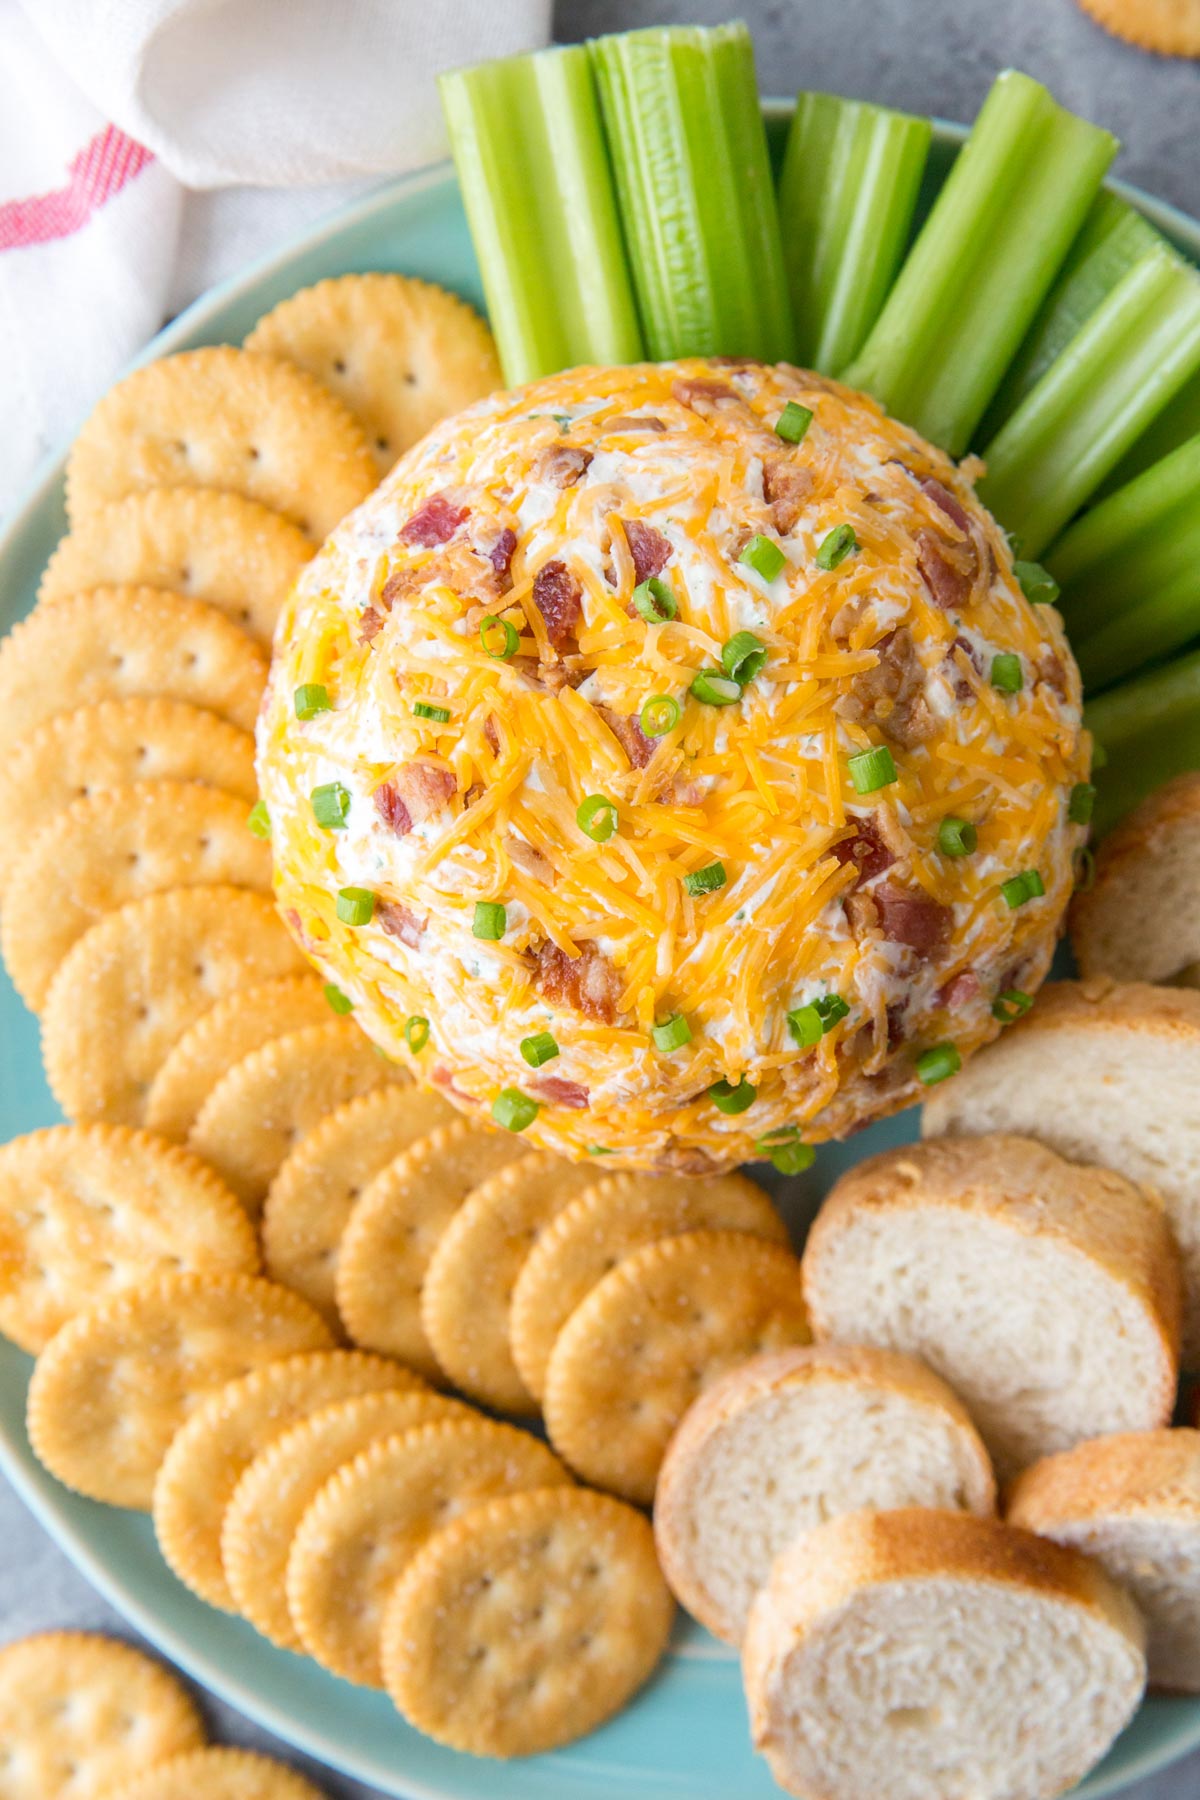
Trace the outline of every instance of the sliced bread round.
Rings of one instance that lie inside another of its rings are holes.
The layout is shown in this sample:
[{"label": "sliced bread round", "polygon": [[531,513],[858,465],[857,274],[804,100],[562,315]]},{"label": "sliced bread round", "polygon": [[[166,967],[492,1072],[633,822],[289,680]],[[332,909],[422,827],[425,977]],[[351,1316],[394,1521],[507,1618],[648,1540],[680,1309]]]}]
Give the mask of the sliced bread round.
[{"label": "sliced bread round", "polygon": [[766,1757],[776,1782],[804,1800],[965,1800],[1049,1800],[1074,1784],[1103,1755],[1139,1703],[1145,1679],[1144,1628],[1132,1601],[1090,1559],[1014,1527],[960,1512],[916,1509],[843,1515],[807,1534],[775,1561],[770,1580],[751,1608],[743,1650],[743,1673],[755,1745]]},{"label": "sliced bread round", "polygon": [[789,1348],[755,1357],[721,1379],[692,1405],[672,1439],[660,1474],[654,1509],[655,1535],[664,1574],[680,1602],[716,1635],[734,1644],[741,1641],[750,1604],[768,1576],[772,1562],[796,1537],[842,1511],[920,1505],[993,1513],[996,1487],[986,1450],[961,1402],[940,1378],[915,1359],[891,1350],[830,1344]]},{"label": "sliced bread round", "polygon": [[1102,840],[1096,855],[1095,880],[1088,890],[1077,893],[1069,914],[1071,944],[1083,977],[1106,975],[1123,982],[1170,982],[1200,989],[1200,771],[1185,772],[1154,791]]},{"label": "sliced bread round", "polygon": [[1200,1368],[1200,1104],[1200,992],[1099,980],[1044,986],[1030,1015],[972,1058],[959,1075],[938,1087],[924,1106],[923,1135],[1017,1132],[1037,1139],[1078,1162],[1100,1164],[1159,1192],[1183,1254],[1187,1298],[1183,1339],[1184,1367]]},{"label": "sliced bread round", "polygon": [[1200,1430],[1177,1429],[1109,1436],[1039,1462],[1020,1476],[1009,1500],[1010,1521],[1094,1556],[1133,1595],[1147,1623],[1149,1676],[1152,1685],[1175,1690],[1200,1691]]},{"label": "sliced bread round", "polygon": [[1176,1393],[1180,1295],[1179,1257],[1158,1199],[1110,1171],[1076,1165],[1027,1138],[941,1139],[879,1155],[855,1167],[834,1186],[811,1232],[803,1259],[805,1299],[816,1339],[887,1346],[918,1356],[950,1383],[970,1411],[1001,1477],[1087,1438],[1119,1431],[1155,1428],[1169,1421]]}]

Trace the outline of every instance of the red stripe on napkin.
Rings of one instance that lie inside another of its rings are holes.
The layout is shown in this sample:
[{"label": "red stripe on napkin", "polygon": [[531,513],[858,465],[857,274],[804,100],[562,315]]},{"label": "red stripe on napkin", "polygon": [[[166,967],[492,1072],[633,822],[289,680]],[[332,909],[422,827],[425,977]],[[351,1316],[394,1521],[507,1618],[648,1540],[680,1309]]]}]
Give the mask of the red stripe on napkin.
[{"label": "red stripe on napkin", "polygon": [[0,203],[0,251],[44,243],[71,235],[85,224],[91,215],[116,194],[154,158],[149,150],[110,124],[95,135],[71,161],[67,185],[46,194]]}]

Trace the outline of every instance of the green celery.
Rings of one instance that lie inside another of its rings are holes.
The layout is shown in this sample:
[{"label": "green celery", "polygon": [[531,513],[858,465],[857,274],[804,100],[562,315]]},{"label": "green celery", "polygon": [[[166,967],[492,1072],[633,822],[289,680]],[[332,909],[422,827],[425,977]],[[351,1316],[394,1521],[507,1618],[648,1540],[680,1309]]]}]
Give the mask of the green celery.
[{"label": "green celery", "polygon": [[1164,241],[1154,227],[1121,197],[1103,189],[1097,196],[1051,290],[1044,301],[987,412],[979,431],[979,441],[989,441],[1063,350],[1119,280],[1149,248]]},{"label": "green celery", "polygon": [[977,491],[1002,525],[1019,539],[1022,556],[1036,559],[1086,501],[1143,430],[1200,365],[1200,276],[1164,244],[1152,248],[1125,274],[983,452],[988,470]]},{"label": "green celery", "polygon": [[731,353],[774,361],[793,354],[793,332],[777,211],[748,30],[738,22],[720,26],[649,29],[598,38],[590,42],[646,347],[653,359]]},{"label": "green celery", "polygon": [[1190,380],[1158,415],[1121,461],[1100,491],[1104,495],[1124,486],[1136,476],[1155,464],[1200,432],[1200,372]]},{"label": "green celery", "polygon": [[780,222],[797,335],[796,358],[803,366],[836,375],[861,348],[882,307],[905,249],[932,136],[931,121],[832,94],[800,92],[788,135],[779,189]]},{"label": "green celery", "polygon": [[955,455],[962,453],[1052,283],[1090,207],[1117,146],[1113,136],[1060,108],[1041,84],[1011,69],[997,78],[863,348],[843,374],[844,380],[873,394],[892,413]]},{"label": "green celery", "polygon": [[1085,722],[1107,754],[1107,763],[1094,777],[1098,790],[1094,826],[1100,835],[1151,791],[1178,773],[1200,767],[1200,649],[1161,668],[1150,671],[1103,694],[1085,708]]},{"label": "green celery", "polygon": [[489,62],[441,75],[439,86],[462,193],[505,377],[512,386],[579,363],[616,364],[639,360],[643,348],[590,59],[585,47],[575,46]]},{"label": "green celery", "polygon": [[1200,440],[1198,436],[1083,515],[1056,544],[1050,565],[1063,590],[1059,601],[1087,689],[1101,688],[1148,663],[1166,658],[1200,634]]}]

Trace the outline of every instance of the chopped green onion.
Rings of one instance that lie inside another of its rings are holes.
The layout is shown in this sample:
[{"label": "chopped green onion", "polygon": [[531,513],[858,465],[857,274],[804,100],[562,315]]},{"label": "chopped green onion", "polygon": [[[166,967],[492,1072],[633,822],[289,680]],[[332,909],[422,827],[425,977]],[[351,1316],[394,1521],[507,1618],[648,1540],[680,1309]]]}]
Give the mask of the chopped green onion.
[{"label": "chopped green onion", "polygon": [[938,847],[942,854],[954,858],[962,857],[972,854],[977,847],[977,829],[976,824],[952,815],[943,818],[939,824],[937,837]]},{"label": "chopped green onion", "polygon": [[850,1005],[838,994],[827,994],[787,1013],[787,1022],[793,1035],[802,1047],[812,1047],[841,1020],[849,1015]]},{"label": "chopped green onion", "polygon": [[681,717],[681,708],[675,699],[666,695],[654,695],[645,701],[639,713],[639,725],[644,735],[649,738],[656,738],[666,735],[678,724]]},{"label": "chopped green onion", "polygon": [[1023,689],[1023,666],[1019,655],[1011,653],[1002,653],[995,655],[991,663],[990,676],[991,685],[999,691],[1007,693],[1017,693]]},{"label": "chopped green onion", "polygon": [[540,1109],[539,1104],[516,1088],[502,1089],[493,1102],[491,1111],[494,1121],[509,1132],[519,1133],[528,1128],[536,1118]]},{"label": "chopped green onion", "polygon": [[689,1023],[682,1014],[676,1014],[652,1026],[651,1036],[655,1047],[662,1052],[667,1053],[682,1047],[691,1041],[692,1035]]},{"label": "chopped green onion", "polygon": [[353,1001],[339,988],[335,984],[329,983],[324,985],[323,991],[325,1000],[333,1012],[341,1017],[353,1011]]},{"label": "chopped green onion", "polygon": [[761,534],[756,534],[750,538],[742,550],[738,560],[755,571],[766,581],[773,581],[784,567],[787,559],[784,553],[773,539]]},{"label": "chopped green onion", "polygon": [[651,624],[668,622],[675,619],[678,613],[678,605],[670,585],[659,578],[652,578],[638,584],[633,591],[633,602],[640,615]]},{"label": "chopped green onion", "polygon": [[519,635],[512,623],[495,615],[488,615],[481,621],[479,630],[481,645],[487,655],[497,660],[510,660],[519,647]]},{"label": "chopped green onion", "polygon": [[725,706],[733,704],[741,698],[742,690],[739,683],[716,670],[700,670],[690,684],[689,692],[696,699],[705,704],[716,706]]},{"label": "chopped green onion", "polygon": [[1095,885],[1096,867],[1095,855],[1089,847],[1085,845],[1080,847],[1074,852],[1073,862],[1075,891],[1087,893]]},{"label": "chopped green onion", "polygon": [[245,825],[252,835],[261,840],[269,840],[272,832],[270,817],[265,801],[260,798],[255,803],[246,816]]},{"label": "chopped green onion", "polygon": [[1094,199],[1117,144],[1111,135],[1071,115],[1036,81],[1011,69],[997,78],[863,346],[841,378],[873,395],[891,413],[957,457],[962,453],[1042,303]]},{"label": "chopped green onion", "polygon": [[833,571],[849,556],[860,548],[854,529],[847,523],[842,523],[829,533],[823,540],[816,553],[816,564],[825,571]]},{"label": "chopped green onion", "polygon": [[559,1047],[553,1036],[548,1032],[544,1031],[524,1038],[520,1041],[519,1050],[525,1061],[533,1068],[538,1068],[559,1056]]},{"label": "chopped green onion", "polygon": [[604,1156],[616,1153],[610,1147],[599,1145],[588,1145],[585,1153],[590,1156]]},{"label": "chopped green onion", "polygon": [[921,1082],[927,1086],[935,1085],[957,1073],[961,1068],[961,1057],[955,1045],[950,1041],[932,1047],[921,1053],[916,1060],[916,1071]]},{"label": "chopped green onion", "polygon": [[474,909],[472,930],[474,938],[485,941],[497,941],[503,938],[506,928],[506,909],[503,904],[492,901],[476,901]]},{"label": "chopped green onion", "polygon": [[1082,782],[1074,785],[1071,791],[1068,804],[1068,817],[1070,822],[1081,825],[1090,824],[1093,814],[1097,789],[1092,783]]},{"label": "chopped green onion", "polygon": [[832,94],[803,92],[796,98],[778,190],[785,258],[797,328],[797,363],[836,376],[859,350],[880,311],[904,253],[932,135],[931,121]]},{"label": "chopped green onion", "polygon": [[685,875],[683,884],[687,893],[692,896],[704,895],[718,890],[726,884],[727,877],[725,868],[722,862],[718,861]]},{"label": "chopped green onion", "polygon": [[355,927],[362,926],[370,922],[374,914],[376,897],[372,891],[361,887],[345,887],[338,891],[336,899],[336,916],[341,922]]},{"label": "chopped green onion", "polygon": [[743,687],[756,678],[766,663],[768,653],[765,645],[753,633],[743,630],[734,634],[722,647],[721,660],[726,673]]},{"label": "chopped green onion", "polygon": [[1022,990],[1011,989],[998,994],[992,1004],[991,1010],[994,1017],[1003,1024],[1010,1024],[1028,1012],[1033,1007],[1033,998]]},{"label": "chopped green onion", "polygon": [[327,688],[322,684],[303,684],[294,690],[294,710],[297,718],[306,721],[331,708],[331,704]]},{"label": "chopped green onion", "polygon": [[800,1174],[812,1165],[816,1153],[814,1147],[801,1141],[795,1141],[775,1146],[768,1153],[771,1163],[780,1174],[791,1176]]},{"label": "chopped green onion", "polygon": [[1061,591],[1058,583],[1040,563],[1016,560],[1013,566],[1013,572],[1026,598],[1032,605],[1053,604],[1058,600]]},{"label": "chopped green onion", "polygon": [[1013,877],[1009,878],[1001,884],[1000,892],[1010,909],[1014,910],[1031,900],[1043,896],[1045,891],[1040,873],[1036,870],[1026,870]]},{"label": "chopped green onion", "polygon": [[849,1003],[839,994],[827,994],[816,999],[813,1003],[823,1021],[825,1030],[829,1030],[838,1022],[849,1015],[851,1009]]},{"label": "chopped green onion", "polygon": [[411,1052],[418,1053],[425,1047],[430,1035],[430,1022],[427,1017],[420,1015],[410,1015],[406,1020],[402,1033]]},{"label": "chopped green onion", "polygon": [[[749,31],[742,22],[709,27],[689,26],[635,30],[598,38],[591,45],[624,231],[649,358],[656,361],[691,355],[738,354],[770,362],[793,356],[793,334],[778,217]],[[568,366],[580,358],[563,358],[555,367]]]},{"label": "chopped green onion", "polygon": [[493,61],[441,75],[439,86],[462,196],[507,386],[515,386],[556,371],[585,364],[610,366],[639,361],[644,351],[591,60],[586,46],[571,46]]},{"label": "chopped green onion", "polygon": [[863,794],[874,792],[897,781],[898,774],[890,749],[885,746],[876,746],[849,756],[847,765],[851,780],[856,792]]},{"label": "chopped green onion", "polygon": [[720,1111],[728,1115],[737,1115],[747,1110],[757,1097],[757,1090],[749,1084],[743,1076],[735,1087],[726,1080],[720,1080],[709,1088],[709,1096]]},{"label": "chopped green onion", "polygon": [[1200,274],[1164,244],[1151,248],[1119,281],[983,452],[988,471],[979,485],[979,494],[1003,526],[1020,534],[1025,554],[1037,558],[1075,515],[1159,411],[1200,367]]},{"label": "chopped green onion", "polygon": [[777,420],[774,428],[777,436],[789,443],[798,444],[803,440],[812,422],[814,415],[812,410],[790,399],[785,405]]},{"label": "chopped green onion", "polygon": [[448,723],[452,717],[449,709],[423,701],[416,701],[412,707],[413,715],[420,719],[441,723]]},{"label": "chopped green onion", "polygon": [[607,842],[616,831],[619,820],[617,808],[611,800],[601,795],[590,795],[577,808],[576,819],[577,824],[587,837],[597,843]]},{"label": "chopped green onion", "polygon": [[340,830],[346,828],[352,799],[349,790],[338,781],[314,787],[311,792],[310,801],[314,817],[318,825],[325,830]]},{"label": "chopped green onion", "polygon": [[[1099,836],[1158,785],[1178,773],[1200,767],[1200,650],[1194,650],[1167,665],[1116,686],[1088,704],[1083,721],[1105,747],[1109,758],[1098,793],[1094,825]],[[1093,751],[1093,771],[1101,766]]]}]

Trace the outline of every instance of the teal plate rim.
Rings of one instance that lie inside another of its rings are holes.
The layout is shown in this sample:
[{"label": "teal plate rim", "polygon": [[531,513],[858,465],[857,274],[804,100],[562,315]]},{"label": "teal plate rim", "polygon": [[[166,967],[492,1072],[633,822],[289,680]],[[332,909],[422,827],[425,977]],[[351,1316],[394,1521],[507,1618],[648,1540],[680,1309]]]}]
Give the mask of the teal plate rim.
[{"label": "teal plate rim", "polygon": [[[34,1460],[24,1429],[24,1394],[31,1362],[12,1346],[0,1344],[0,1466],[25,1504],[81,1573],[124,1618],[197,1682],[287,1743],[338,1771],[410,1800],[608,1800],[615,1787],[648,1800],[767,1800],[779,1791],[751,1751],[733,1653],[683,1621],[663,1673],[615,1720],[568,1750],[512,1764],[478,1761],[434,1745],[398,1720],[385,1696],[350,1686],[259,1638],[249,1626],[196,1600],[165,1568],[146,1517],[96,1505],[62,1488]],[[388,249],[374,266],[403,266],[406,234],[421,244],[415,271],[483,302],[451,166],[443,161],[384,184],[328,216],[198,299],[149,342],[131,366],[195,344],[239,338],[258,314],[308,280],[374,264],[368,253],[377,233]],[[0,632],[28,608],[49,550],[63,529],[62,452],[46,458],[0,535]],[[1101,1766],[1076,1791],[1079,1800],[1098,1800],[1164,1768],[1200,1744],[1200,1699],[1153,1696]],[[37,1068],[36,1028],[7,984],[0,983],[0,1140],[56,1117]],[[852,1146],[827,1146],[808,1176],[770,1183],[798,1227],[839,1172],[875,1149],[916,1135],[911,1113],[864,1134]],[[1170,205],[1117,181],[1109,182],[1191,257],[1200,262],[1200,225]],[[962,126],[936,121],[933,168],[943,170],[966,134]],[[764,113],[776,141],[792,108],[789,100],[764,100]],[[688,1746],[687,1770],[646,1752],[664,1743]]]}]

